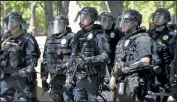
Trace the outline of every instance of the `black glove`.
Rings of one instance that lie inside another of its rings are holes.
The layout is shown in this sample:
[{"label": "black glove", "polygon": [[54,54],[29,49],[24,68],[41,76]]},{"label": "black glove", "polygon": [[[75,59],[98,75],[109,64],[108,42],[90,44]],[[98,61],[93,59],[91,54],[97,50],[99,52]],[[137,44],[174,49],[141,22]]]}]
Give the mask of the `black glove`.
[{"label": "black glove", "polygon": [[76,59],[76,63],[78,63],[80,67],[80,68],[84,68],[85,64],[86,64],[86,60],[82,57],[77,57]]},{"label": "black glove", "polygon": [[50,89],[49,85],[46,80],[43,80],[42,83],[42,88],[44,91],[48,91]]},{"label": "black glove", "polygon": [[16,72],[12,73],[11,77],[12,76],[16,76],[27,77],[31,72],[32,74],[32,70],[28,68],[25,68],[21,69]]}]

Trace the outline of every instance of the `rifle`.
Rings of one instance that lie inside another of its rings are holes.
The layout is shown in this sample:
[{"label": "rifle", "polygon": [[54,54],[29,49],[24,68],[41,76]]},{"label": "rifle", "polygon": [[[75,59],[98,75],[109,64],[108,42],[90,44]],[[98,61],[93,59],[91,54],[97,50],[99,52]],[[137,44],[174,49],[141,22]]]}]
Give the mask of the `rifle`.
[{"label": "rifle", "polygon": [[[79,64],[78,62],[74,68],[74,71],[71,77],[70,81],[72,82],[74,78],[78,68]],[[82,55],[84,52],[86,46],[86,42],[85,44],[84,42],[80,55],[78,55],[82,57]]]},{"label": "rifle", "polygon": [[[114,102],[116,98],[117,92],[116,90],[112,90],[111,95],[110,101],[113,102]],[[118,63],[115,63],[114,68],[114,72],[117,73],[118,71]],[[116,78],[112,76],[113,82],[115,86],[116,83]]]}]

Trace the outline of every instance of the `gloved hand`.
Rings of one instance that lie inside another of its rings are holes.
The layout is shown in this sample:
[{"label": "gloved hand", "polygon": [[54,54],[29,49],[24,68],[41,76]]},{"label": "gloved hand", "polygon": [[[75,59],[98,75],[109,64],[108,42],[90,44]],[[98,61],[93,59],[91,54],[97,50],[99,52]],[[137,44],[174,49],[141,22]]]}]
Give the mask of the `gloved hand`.
[{"label": "gloved hand", "polygon": [[11,76],[17,76],[26,77],[30,74],[29,73],[33,72],[30,70],[32,69],[25,68],[21,69],[18,71],[13,73]]},{"label": "gloved hand", "polygon": [[80,68],[84,68],[85,64],[86,64],[86,60],[82,57],[77,57],[76,59],[76,63],[78,63],[80,67]]},{"label": "gloved hand", "polygon": [[64,86],[64,89],[65,87],[68,91],[72,86],[73,84],[72,80],[73,81],[71,78],[71,76],[67,76]]},{"label": "gloved hand", "polygon": [[48,91],[50,89],[49,85],[46,80],[42,80],[42,88],[44,91]]}]

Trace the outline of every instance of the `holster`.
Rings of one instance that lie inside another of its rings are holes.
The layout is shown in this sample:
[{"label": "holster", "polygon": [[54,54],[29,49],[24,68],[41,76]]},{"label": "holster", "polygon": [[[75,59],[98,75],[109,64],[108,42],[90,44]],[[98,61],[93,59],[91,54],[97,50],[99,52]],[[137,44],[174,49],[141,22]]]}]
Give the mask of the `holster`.
[{"label": "holster", "polygon": [[37,73],[35,72],[31,73],[28,75],[28,81],[31,82],[35,81],[37,77]]},{"label": "holster", "polygon": [[83,72],[77,72],[76,75],[77,79],[81,80],[82,79],[87,77],[87,76],[86,72],[82,71]]}]

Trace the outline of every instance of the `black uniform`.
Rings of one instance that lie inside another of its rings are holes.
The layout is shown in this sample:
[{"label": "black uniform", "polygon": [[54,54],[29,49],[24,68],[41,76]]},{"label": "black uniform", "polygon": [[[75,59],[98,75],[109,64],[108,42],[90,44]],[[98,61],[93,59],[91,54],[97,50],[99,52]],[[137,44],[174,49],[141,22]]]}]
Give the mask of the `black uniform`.
[{"label": "black uniform", "polygon": [[[96,101],[99,83],[99,75],[100,77],[102,73],[101,72],[103,69],[105,64],[108,62],[109,58],[108,53],[109,53],[109,49],[108,36],[103,33],[101,25],[99,25],[93,24],[97,18],[98,14],[98,13],[95,8],[89,7],[85,7],[78,13],[79,15],[81,20],[80,25],[82,29],[79,31],[77,33],[74,37],[73,42],[73,47],[72,52],[73,50],[73,55],[70,57],[72,58],[70,63],[73,66],[73,63],[77,63],[79,64],[78,69],[76,72],[76,86],[74,90],[74,101],[78,102],[79,101]],[[91,17],[91,20],[89,25],[84,25],[83,22],[84,20],[88,20],[87,17]],[[73,73],[74,70],[72,68],[74,67],[71,67],[70,65],[71,70],[70,73]],[[81,56],[79,56],[83,48],[85,48]]]},{"label": "black uniform", "polygon": [[50,95],[53,100],[55,100],[64,101],[63,96],[63,85],[65,84],[66,76],[65,77],[66,67],[68,66],[66,66],[69,61],[71,53],[71,39],[72,39],[74,35],[75,34],[71,32],[71,28],[67,27],[66,32],[61,35],[57,35],[57,34],[49,36],[46,41],[45,46],[43,57],[43,66],[45,67],[41,67],[42,75],[43,76],[48,77],[48,73],[50,73],[52,78],[55,73],[56,73],[57,67],[60,70],[55,79],[51,84],[51,88]]},{"label": "black uniform", "polygon": [[[138,11],[134,10],[128,10],[123,13],[122,18],[120,25],[120,26],[122,29],[126,34],[118,43],[116,47],[115,58],[115,63],[118,63],[120,69],[128,67],[131,71],[133,69],[135,70],[140,69],[145,67],[145,65],[149,65],[148,63],[144,64],[146,62],[142,62],[141,59],[145,57],[151,58],[152,53],[151,50],[152,45],[151,40],[151,39],[148,34],[147,34],[145,29],[139,27],[140,23],[141,25],[142,16]],[[147,89],[145,84],[148,80],[148,79],[144,77],[149,74],[145,70],[127,75],[121,74],[121,70],[117,72],[119,73],[113,73],[113,76],[117,77],[120,84],[118,84],[118,90],[123,90],[119,93],[119,91],[118,91],[119,95],[118,94],[118,99],[121,101],[129,101],[133,102],[136,101],[140,101],[144,100],[144,97],[146,94]],[[125,85],[125,89],[122,89],[121,84],[124,83]],[[134,65],[135,63],[139,63],[135,66]],[[129,28],[130,29],[125,29],[125,28]],[[134,23],[137,22],[136,24]],[[134,27],[134,31],[133,29]]]},{"label": "black uniform", "polygon": [[[0,63],[2,68],[3,74],[1,81],[1,101],[12,101],[14,97],[16,90],[19,94],[18,100],[22,101],[29,101],[33,102],[37,101],[36,88],[37,84],[36,79],[35,67],[37,66],[37,62],[40,55],[39,47],[34,37],[24,31],[20,29],[16,32],[17,33],[12,34],[3,40],[2,47],[1,63]],[[16,23],[10,21],[19,20],[23,19],[22,18],[17,12],[10,12],[5,19],[6,24],[8,25],[9,29],[10,29],[15,26],[9,25],[11,24],[15,25]],[[22,25],[18,25],[14,27],[19,27]]]},{"label": "black uniform", "polygon": [[[176,40],[175,41],[176,33],[168,27],[167,22],[169,22],[170,20],[170,15],[169,11],[163,8],[160,8],[156,10],[154,14],[153,21],[155,28],[152,30],[147,31],[153,40],[153,48],[154,54],[152,57],[154,65],[155,65],[159,66],[161,71],[159,73],[159,71],[157,72],[155,71],[156,78],[155,83],[152,89],[155,92],[169,92],[170,90],[169,80],[170,70],[170,65],[174,57],[174,52]],[[157,97],[156,101],[166,101],[167,99],[167,97]],[[162,27],[163,27],[164,25],[164,27],[161,31],[157,31],[157,28]],[[167,21],[166,23],[165,21],[166,19]]]}]

